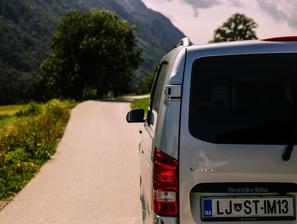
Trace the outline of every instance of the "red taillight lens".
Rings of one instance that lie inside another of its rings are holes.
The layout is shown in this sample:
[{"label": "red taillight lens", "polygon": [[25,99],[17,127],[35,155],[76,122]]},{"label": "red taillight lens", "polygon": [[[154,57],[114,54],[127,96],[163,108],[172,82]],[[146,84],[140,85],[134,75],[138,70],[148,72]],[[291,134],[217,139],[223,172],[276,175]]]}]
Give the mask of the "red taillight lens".
[{"label": "red taillight lens", "polygon": [[170,216],[178,216],[178,162],[177,160],[162,152],[155,149],[154,160],[154,164],[153,185],[153,208],[155,213],[159,215]]}]

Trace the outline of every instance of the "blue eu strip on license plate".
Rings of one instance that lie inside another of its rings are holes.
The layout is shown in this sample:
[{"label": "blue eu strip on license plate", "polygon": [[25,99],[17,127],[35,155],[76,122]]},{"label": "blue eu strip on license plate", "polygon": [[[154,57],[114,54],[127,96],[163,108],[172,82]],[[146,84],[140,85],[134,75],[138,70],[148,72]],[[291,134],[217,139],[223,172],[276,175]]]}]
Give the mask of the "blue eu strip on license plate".
[{"label": "blue eu strip on license plate", "polygon": [[271,220],[295,220],[296,218],[295,197],[291,195],[286,196],[261,196],[239,197],[201,197],[201,217],[202,221],[242,221]]},{"label": "blue eu strip on license plate", "polygon": [[211,199],[208,199],[204,200],[204,216],[207,217],[211,217],[212,215],[212,203]]}]

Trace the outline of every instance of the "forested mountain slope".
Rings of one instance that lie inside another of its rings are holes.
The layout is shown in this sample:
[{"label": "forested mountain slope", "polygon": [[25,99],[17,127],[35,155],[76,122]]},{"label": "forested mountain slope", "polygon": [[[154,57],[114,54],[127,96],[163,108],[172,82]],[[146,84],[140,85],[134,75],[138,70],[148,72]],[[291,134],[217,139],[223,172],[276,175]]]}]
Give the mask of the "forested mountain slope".
[{"label": "forested mountain slope", "polygon": [[21,97],[31,81],[38,73],[39,65],[49,52],[49,42],[54,31],[61,17],[70,10],[88,10],[92,8],[106,8],[117,12],[120,16],[136,26],[138,37],[139,35],[139,45],[143,50],[143,62],[136,74],[135,82],[142,80],[144,76],[153,71],[156,64],[161,58],[165,52],[171,48],[183,35],[168,19],[161,14],[151,10],[146,7],[141,0],[24,0],[0,0],[0,103],[10,103]]}]

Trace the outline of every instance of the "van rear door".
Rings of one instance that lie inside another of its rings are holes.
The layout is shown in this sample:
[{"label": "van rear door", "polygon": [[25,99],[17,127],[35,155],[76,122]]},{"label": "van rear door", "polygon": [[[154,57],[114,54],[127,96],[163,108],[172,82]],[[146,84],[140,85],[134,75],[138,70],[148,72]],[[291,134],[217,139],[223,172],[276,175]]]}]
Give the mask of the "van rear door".
[{"label": "van rear door", "polygon": [[282,156],[288,144],[296,144],[297,120],[296,116],[297,99],[296,76],[297,54],[251,54],[249,55],[236,55],[194,58],[189,61],[190,65],[185,72],[183,97],[182,104],[179,163],[180,167],[180,223],[205,223],[211,221],[215,223],[240,223],[244,221],[253,221],[253,223],[269,223],[277,220],[283,223],[296,223],[296,205],[295,200],[297,188],[297,152],[293,151],[290,161],[283,161]]},{"label": "van rear door", "polygon": [[153,180],[153,158],[155,147],[155,143],[154,141],[159,110],[160,108],[161,98],[164,91],[164,84],[169,65],[166,61],[162,61],[158,69],[154,82],[151,95],[150,102],[150,107],[148,113],[149,115],[143,129],[142,136],[142,140],[140,146],[140,187],[141,195],[142,211],[143,223],[153,223],[155,218],[152,207],[153,201],[152,203],[153,194],[152,196]]}]

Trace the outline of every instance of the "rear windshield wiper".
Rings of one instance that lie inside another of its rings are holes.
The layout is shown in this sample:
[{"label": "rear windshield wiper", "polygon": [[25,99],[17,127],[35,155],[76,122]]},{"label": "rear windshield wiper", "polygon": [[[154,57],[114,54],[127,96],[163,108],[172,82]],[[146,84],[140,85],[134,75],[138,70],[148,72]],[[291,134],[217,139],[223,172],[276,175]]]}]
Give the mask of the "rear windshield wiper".
[{"label": "rear windshield wiper", "polygon": [[296,69],[294,64],[292,75],[292,88],[293,106],[293,120],[294,118],[293,127],[293,133],[290,140],[289,144],[286,147],[285,151],[282,156],[282,159],[285,161],[289,161],[293,152],[296,139],[297,131],[297,99],[296,80],[295,73]]}]

